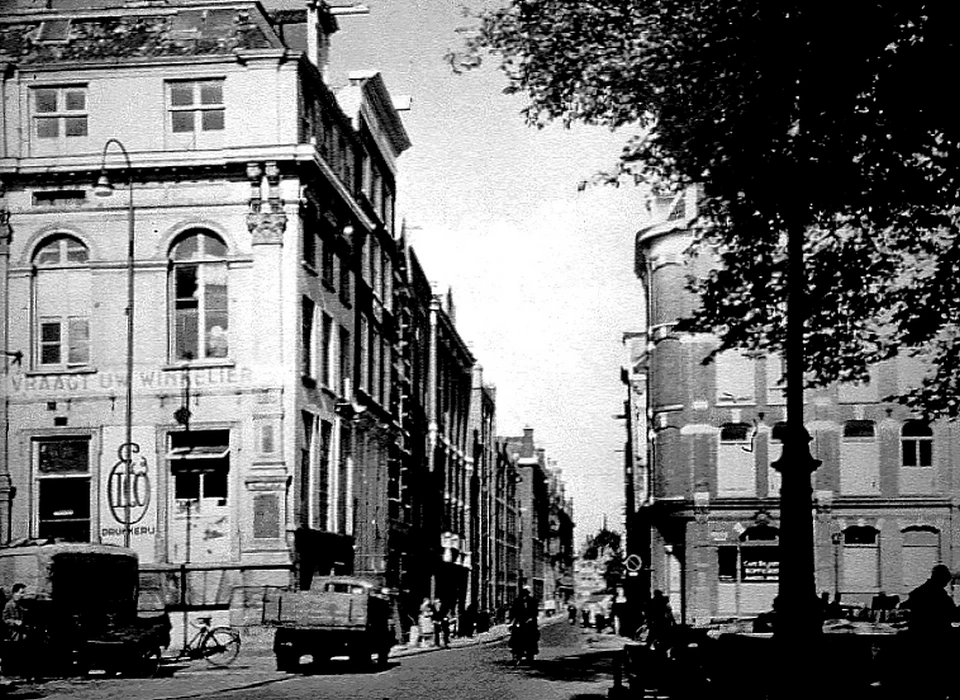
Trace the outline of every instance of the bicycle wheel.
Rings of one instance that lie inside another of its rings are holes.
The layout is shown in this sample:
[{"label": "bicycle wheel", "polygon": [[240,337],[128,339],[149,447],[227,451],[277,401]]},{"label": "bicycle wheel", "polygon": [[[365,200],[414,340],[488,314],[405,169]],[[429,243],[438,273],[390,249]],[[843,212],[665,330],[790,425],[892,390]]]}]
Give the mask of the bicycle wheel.
[{"label": "bicycle wheel", "polygon": [[234,661],[239,653],[241,643],[239,634],[228,627],[216,627],[210,631],[201,644],[201,654],[211,665],[219,667],[226,667]]}]

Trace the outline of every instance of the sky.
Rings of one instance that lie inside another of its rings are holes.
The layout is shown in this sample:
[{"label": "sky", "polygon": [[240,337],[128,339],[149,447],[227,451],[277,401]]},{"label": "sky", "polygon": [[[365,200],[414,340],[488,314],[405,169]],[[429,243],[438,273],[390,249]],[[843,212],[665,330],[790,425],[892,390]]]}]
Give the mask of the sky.
[{"label": "sky", "polygon": [[[561,470],[568,497],[573,498],[577,542],[598,531],[606,519],[610,528],[623,531],[623,421],[615,418],[623,409],[625,390],[619,379],[624,357],[622,333],[643,328],[643,296],[633,270],[633,240],[647,216],[641,192],[629,186],[577,188],[581,181],[613,165],[631,133],[600,128],[551,126],[541,130],[526,126],[521,113],[524,97],[502,95],[506,80],[491,58],[478,70],[456,76],[442,56],[462,44],[456,29],[468,25],[460,0],[368,0],[369,15],[338,17],[340,30],[332,37],[329,80],[334,87],[345,83],[349,70],[379,69],[392,96],[411,96],[412,108],[401,115],[413,145],[398,161],[397,218],[406,222],[408,236],[430,280],[443,292],[452,286],[457,328],[483,368],[484,381],[497,387],[497,433],[502,436],[520,435],[527,425],[553,465]],[[499,4],[494,0],[466,0],[472,9]]]}]

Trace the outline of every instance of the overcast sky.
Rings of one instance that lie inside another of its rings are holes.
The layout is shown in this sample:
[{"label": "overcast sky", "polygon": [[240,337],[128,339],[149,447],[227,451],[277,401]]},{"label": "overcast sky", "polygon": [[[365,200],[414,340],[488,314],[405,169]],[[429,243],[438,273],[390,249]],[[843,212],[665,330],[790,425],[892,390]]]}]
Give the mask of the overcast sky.
[{"label": "overcast sky", "polygon": [[[410,238],[430,280],[453,289],[457,328],[483,367],[485,380],[497,386],[497,434],[520,435],[524,426],[533,427],[537,443],[562,471],[568,494],[574,499],[577,542],[599,529],[606,515],[611,528],[622,530],[624,427],[614,416],[621,413],[625,394],[618,373],[623,360],[622,332],[642,328],[642,293],[633,271],[633,237],[647,216],[639,192],[630,187],[577,189],[578,182],[613,164],[630,133],[600,129],[551,127],[540,131],[526,126],[520,114],[523,98],[502,95],[505,80],[491,61],[478,71],[457,76],[443,60],[444,52],[460,45],[455,29],[468,23],[457,0],[368,0],[369,16],[341,17],[331,48],[330,82],[343,85],[350,70],[379,69],[392,95],[412,97],[412,110],[401,114],[413,145],[399,160],[398,219],[405,218]],[[466,0],[473,8],[495,1]]]}]

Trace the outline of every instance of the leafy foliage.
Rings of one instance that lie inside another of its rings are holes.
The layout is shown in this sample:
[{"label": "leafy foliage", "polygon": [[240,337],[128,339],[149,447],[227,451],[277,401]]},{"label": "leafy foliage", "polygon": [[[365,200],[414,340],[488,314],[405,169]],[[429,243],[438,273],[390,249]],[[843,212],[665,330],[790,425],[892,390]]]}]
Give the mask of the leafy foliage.
[{"label": "leafy foliage", "polygon": [[527,94],[526,120],[533,125],[581,122],[631,130],[617,168],[606,179],[644,181],[669,192],[698,183],[703,194],[696,252],[717,257],[722,264],[691,284],[703,301],[683,328],[718,333],[725,348],[778,349],[784,346],[785,240],[789,231],[805,234],[806,300],[804,311],[806,365],[811,385],[866,378],[869,364],[904,352],[925,354],[934,369],[904,401],[929,415],[960,416],[960,249],[958,243],[960,129],[949,90],[942,85],[942,70],[960,59],[956,21],[960,7],[946,2],[896,3],[862,0],[839,3],[773,3],[749,0],[510,0],[504,7],[477,15],[477,25],[461,50],[447,57],[456,70],[477,66],[485,54],[495,54],[508,80],[507,92]]},{"label": "leafy foliage", "polygon": [[622,547],[622,539],[620,533],[610,530],[604,526],[595,535],[588,537],[581,555],[581,559],[585,560],[602,562],[604,569],[603,577],[608,591],[614,590],[616,585],[622,581],[625,569],[624,565],[625,557]]}]

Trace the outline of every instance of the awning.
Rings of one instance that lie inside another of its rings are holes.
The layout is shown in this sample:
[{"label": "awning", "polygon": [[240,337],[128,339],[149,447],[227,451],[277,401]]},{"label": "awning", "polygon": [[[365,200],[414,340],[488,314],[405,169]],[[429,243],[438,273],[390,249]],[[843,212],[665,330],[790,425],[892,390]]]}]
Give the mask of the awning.
[{"label": "awning", "polygon": [[173,461],[178,460],[205,459],[221,459],[227,457],[231,451],[228,445],[203,445],[201,446],[171,448],[166,454],[166,459]]}]

